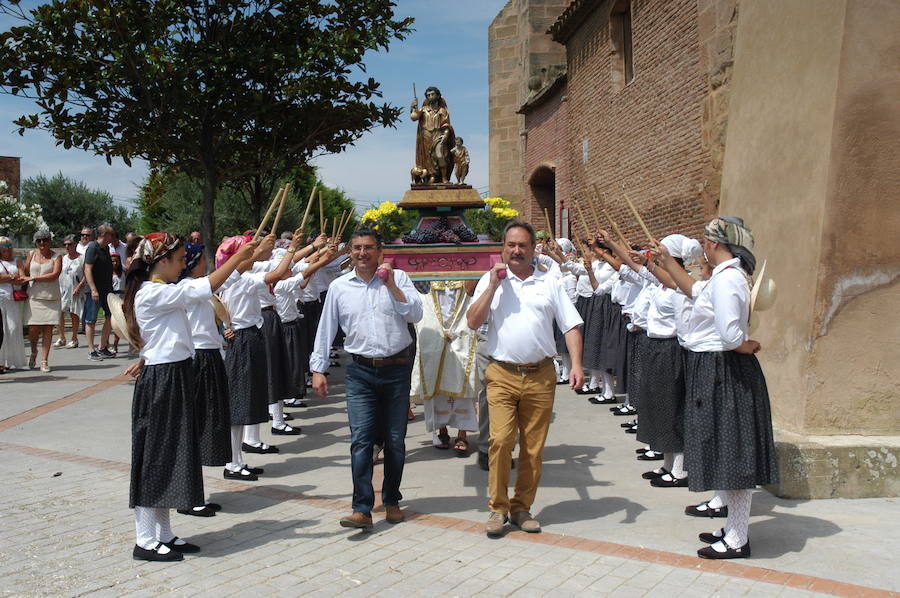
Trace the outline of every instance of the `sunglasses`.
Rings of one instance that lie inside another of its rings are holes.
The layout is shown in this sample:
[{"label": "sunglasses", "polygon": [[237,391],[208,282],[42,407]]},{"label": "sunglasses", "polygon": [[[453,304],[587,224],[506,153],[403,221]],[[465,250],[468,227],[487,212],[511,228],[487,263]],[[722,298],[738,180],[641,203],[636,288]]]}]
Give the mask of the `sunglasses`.
[{"label": "sunglasses", "polygon": [[49,243],[50,241],[50,239],[46,239],[38,239],[34,242],[39,243]]},{"label": "sunglasses", "polygon": [[80,236],[83,237],[89,237],[92,235],[89,233],[81,233]]}]

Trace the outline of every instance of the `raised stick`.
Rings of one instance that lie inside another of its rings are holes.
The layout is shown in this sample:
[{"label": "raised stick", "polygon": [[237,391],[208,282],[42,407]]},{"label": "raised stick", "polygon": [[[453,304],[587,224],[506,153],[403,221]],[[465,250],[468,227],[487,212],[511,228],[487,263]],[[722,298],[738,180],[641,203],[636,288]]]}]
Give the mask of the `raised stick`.
[{"label": "raised stick", "polygon": [[272,228],[272,233],[278,234],[278,226],[280,222],[286,201],[291,188],[291,184],[289,183],[282,188],[282,193],[281,202],[277,211],[274,222]]},{"label": "raised stick", "polygon": [[[338,219],[334,218],[332,222],[331,233],[332,231],[331,237],[332,241],[333,241],[337,233],[339,222],[338,224]],[[343,218],[343,215],[340,217]]]},{"label": "raised stick", "polygon": [[415,82],[412,83],[412,84],[414,99],[416,102],[416,104],[418,100]]},{"label": "raised stick", "polygon": [[323,195],[320,189],[318,196],[319,202],[319,209],[320,229],[320,233],[325,233],[325,222],[323,204]]},{"label": "raised stick", "polygon": [[308,216],[313,203],[313,201],[317,187],[318,186],[314,185],[311,191],[302,221],[300,227],[302,233],[307,222]]},{"label": "raised stick", "polygon": [[348,213],[345,221],[343,227],[341,227],[339,233],[339,237],[342,238],[346,228],[349,224],[350,221],[355,214],[355,209],[351,209]]},{"label": "raised stick", "polygon": [[652,234],[637,210],[635,206],[626,193],[623,188],[623,196],[632,212],[639,224],[642,229],[647,236],[648,240],[653,238]]},{"label": "raised stick", "polygon": [[620,241],[625,247],[630,248],[630,244],[624,235],[603,204],[602,200],[595,183],[592,184],[595,200],[601,203],[601,211],[613,230],[619,238]]},{"label": "raised stick", "polygon": [[573,202],[577,212],[579,220],[586,234],[590,237],[591,235],[588,224],[588,221],[583,212],[578,202]]},{"label": "raised stick", "polygon": [[276,194],[267,211],[262,221],[257,229],[255,234],[252,240],[253,242],[257,241],[262,231],[268,222],[277,202],[279,201],[282,190],[281,187]]},{"label": "raised stick", "polygon": [[552,241],[550,242],[555,242],[555,237],[553,237],[555,232],[551,225],[547,208],[544,208],[543,211],[545,219],[545,223],[547,226],[547,234],[551,236]]}]

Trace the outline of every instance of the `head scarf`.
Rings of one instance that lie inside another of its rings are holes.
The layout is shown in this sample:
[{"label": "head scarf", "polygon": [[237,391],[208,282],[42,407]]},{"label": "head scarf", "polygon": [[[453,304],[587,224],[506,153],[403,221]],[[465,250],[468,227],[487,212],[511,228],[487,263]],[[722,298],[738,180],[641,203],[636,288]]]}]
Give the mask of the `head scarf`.
[{"label": "head scarf", "polygon": [[289,248],[291,242],[291,238],[285,239],[284,238],[276,240],[275,245],[275,249],[285,249]]},{"label": "head scarf", "polygon": [[249,242],[252,238],[248,235],[240,235],[224,239],[218,248],[215,255],[215,263],[216,269],[220,267],[245,244]]},{"label": "head scarf", "polygon": [[566,255],[571,255],[575,254],[575,248],[573,244],[569,239],[565,238],[557,238],[556,242]]},{"label": "head scarf", "polygon": [[699,242],[684,235],[678,234],[673,234],[663,238],[660,242],[668,251],[672,256],[680,259],[686,263],[691,263],[699,259],[702,254],[702,248]]},{"label": "head scarf", "polygon": [[134,258],[142,260],[149,265],[155,264],[178,245],[179,239],[168,233],[162,232],[155,232],[146,235],[138,245],[135,251]]},{"label": "head scarf", "polygon": [[740,217],[722,217],[711,220],[705,227],[704,234],[708,240],[724,244],[734,256],[739,258],[744,269],[752,276],[755,269],[756,260],[752,250],[754,246],[754,241],[751,231]]},{"label": "head scarf", "polygon": [[190,242],[185,243],[185,267],[180,275],[179,280],[187,278],[199,262],[203,254],[204,245]]}]

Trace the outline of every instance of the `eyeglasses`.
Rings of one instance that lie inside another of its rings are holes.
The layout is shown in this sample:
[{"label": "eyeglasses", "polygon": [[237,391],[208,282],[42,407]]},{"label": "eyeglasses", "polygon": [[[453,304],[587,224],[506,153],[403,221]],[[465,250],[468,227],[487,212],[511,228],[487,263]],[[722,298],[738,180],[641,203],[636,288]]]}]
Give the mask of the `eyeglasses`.
[{"label": "eyeglasses", "polygon": [[352,250],[358,252],[364,250],[368,251],[372,251],[376,250],[377,246],[369,244],[370,245],[354,245],[352,246]]},{"label": "eyeglasses", "polygon": [[74,244],[70,242],[67,242],[62,244],[66,247],[72,246]]},{"label": "eyeglasses", "polygon": [[50,239],[48,239],[44,238],[46,239],[38,239],[34,242],[39,243],[50,243]]},{"label": "eyeglasses", "polygon": [[83,237],[90,237],[91,235],[91,233],[81,233],[80,236]]}]

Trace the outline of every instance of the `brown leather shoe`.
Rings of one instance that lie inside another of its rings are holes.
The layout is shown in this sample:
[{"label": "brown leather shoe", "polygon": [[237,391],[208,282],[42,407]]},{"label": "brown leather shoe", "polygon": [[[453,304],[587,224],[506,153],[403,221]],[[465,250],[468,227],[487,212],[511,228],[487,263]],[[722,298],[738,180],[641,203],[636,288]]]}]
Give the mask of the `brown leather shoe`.
[{"label": "brown leather shoe", "polygon": [[523,531],[530,533],[537,533],[541,531],[540,523],[532,517],[530,513],[526,511],[521,511],[517,512],[511,513],[510,520],[513,524]]},{"label": "brown leather shoe", "polygon": [[401,510],[399,506],[393,505],[385,505],[386,517],[386,521],[389,523],[394,524],[402,522],[405,520],[405,515]]},{"label": "brown leather shoe", "polygon": [[494,537],[499,536],[503,534],[504,526],[508,519],[504,514],[496,512],[491,512],[484,528],[486,535]]},{"label": "brown leather shoe", "polygon": [[373,525],[373,521],[371,515],[366,515],[360,512],[353,512],[351,515],[340,518],[340,526],[347,528],[351,528],[367,530],[372,529]]}]

